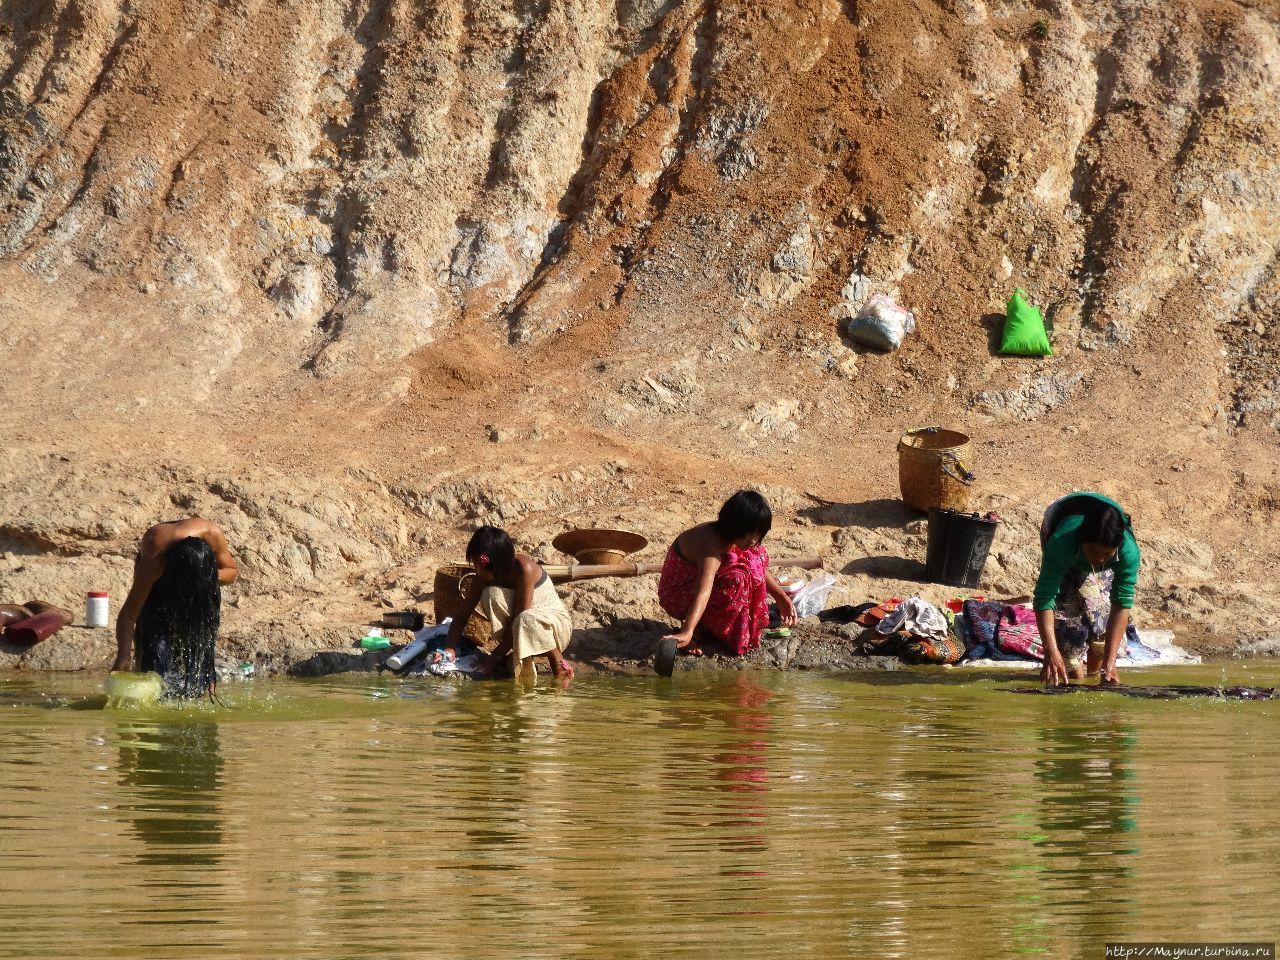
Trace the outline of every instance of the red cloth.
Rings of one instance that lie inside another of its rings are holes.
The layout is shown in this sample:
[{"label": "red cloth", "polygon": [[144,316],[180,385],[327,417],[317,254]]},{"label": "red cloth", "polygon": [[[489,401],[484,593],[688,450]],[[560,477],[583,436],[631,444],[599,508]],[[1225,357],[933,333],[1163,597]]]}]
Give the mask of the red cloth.
[{"label": "red cloth", "polygon": [[[744,550],[731,546],[723,556],[713,582],[712,591],[699,625],[737,654],[742,654],[759,645],[769,619],[765,576],[769,560],[767,550],[761,545]],[[658,601],[667,614],[681,621],[685,620],[697,594],[699,567],[681,557],[673,545],[668,551],[658,585]]]},{"label": "red cloth", "polygon": [[47,638],[66,625],[66,617],[56,612],[48,611],[9,625],[5,630],[3,636],[7,643],[33,645]]}]

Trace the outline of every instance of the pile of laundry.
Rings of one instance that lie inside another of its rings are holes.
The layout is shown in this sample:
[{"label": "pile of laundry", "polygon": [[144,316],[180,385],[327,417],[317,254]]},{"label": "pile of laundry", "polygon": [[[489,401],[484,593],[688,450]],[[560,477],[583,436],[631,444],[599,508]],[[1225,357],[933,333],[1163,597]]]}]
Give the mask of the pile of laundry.
[{"label": "pile of laundry", "polygon": [[[917,596],[904,599],[896,598],[838,609],[842,616],[822,619],[852,620],[866,628],[856,642],[863,654],[897,656],[906,662],[914,664],[1040,666],[1045,655],[1033,608],[1028,602],[989,600],[982,596],[950,598],[941,608]],[[1131,622],[1126,631],[1126,645],[1117,662],[1124,667],[1148,664],[1199,663],[1199,658],[1174,645],[1172,631],[1146,631],[1141,635]]]},{"label": "pile of laundry", "polygon": [[427,673],[437,676],[455,675],[470,676],[480,671],[485,665],[485,655],[467,638],[454,646],[449,646],[448,635],[453,618],[446,617],[439,625],[426,625],[415,632],[413,640],[386,660],[387,666],[406,675]]}]

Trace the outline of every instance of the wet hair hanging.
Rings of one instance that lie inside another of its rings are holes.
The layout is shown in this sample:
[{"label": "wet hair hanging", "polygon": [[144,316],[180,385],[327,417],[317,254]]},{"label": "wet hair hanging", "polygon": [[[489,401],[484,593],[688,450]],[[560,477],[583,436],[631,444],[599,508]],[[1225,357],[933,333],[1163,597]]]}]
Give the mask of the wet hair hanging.
[{"label": "wet hair hanging", "polygon": [[220,625],[220,589],[216,556],[210,546],[199,538],[189,537],[172,545],[165,553],[164,571],[152,588],[138,620],[137,638],[141,670],[154,670],[164,676],[167,698],[198,698],[208,693],[216,678],[214,648]]}]

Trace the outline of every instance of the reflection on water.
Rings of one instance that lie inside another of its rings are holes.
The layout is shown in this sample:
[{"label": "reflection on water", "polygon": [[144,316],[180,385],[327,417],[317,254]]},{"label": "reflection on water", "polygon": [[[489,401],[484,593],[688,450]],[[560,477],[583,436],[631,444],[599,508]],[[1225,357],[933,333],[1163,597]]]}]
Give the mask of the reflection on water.
[{"label": "reflection on water", "polygon": [[[568,955],[721,957],[728,950],[764,956],[1100,956],[1107,940],[1273,940],[1280,854],[1278,703],[1151,702],[1095,695],[1017,698],[1002,690],[1028,682],[978,679],[941,671],[906,671],[880,678],[741,674],[579,679],[568,689],[370,677],[252,684],[230,691],[231,707],[103,711],[91,679],[0,677],[0,957],[563,957]],[[1280,668],[1239,666],[1255,684],[1280,681]]]},{"label": "reflection on water", "polygon": [[217,725],[210,721],[181,724],[161,724],[126,719],[117,730],[119,756],[117,766],[123,796],[131,799],[120,807],[140,839],[147,845],[136,861],[143,864],[214,865],[219,861],[219,844],[222,838],[218,805],[222,769]]},{"label": "reflection on water", "polygon": [[[1131,901],[1138,809],[1133,763],[1137,752],[1138,728],[1104,705],[1082,724],[1037,726],[1035,776],[1038,786],[1038,831],[1026,838],[1035,847],[1034,874],[1042,883],[1027,896],[1048,902],[1067,919],[1060,920],[1054,933],[1064,944],[1086,936],[1102,941],[1125,940],[1128,915],[1124,908]],[[1038,939],[1049,932],[1032,927]]]}]

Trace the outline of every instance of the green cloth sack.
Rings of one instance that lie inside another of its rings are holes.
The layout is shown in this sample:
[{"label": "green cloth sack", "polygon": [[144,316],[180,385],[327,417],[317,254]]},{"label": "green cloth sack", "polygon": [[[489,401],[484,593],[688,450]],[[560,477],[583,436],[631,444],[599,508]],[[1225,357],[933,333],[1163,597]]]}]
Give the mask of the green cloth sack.
[{"label": "green cloth sack", "polygon": [[1009,299],[1000,350],[1001,354],[1010,354],[1026,356],[1051,356],[1053,352],[1046,331],[1040,310],[1027,302],[1025,292],[1019,287]]}]

